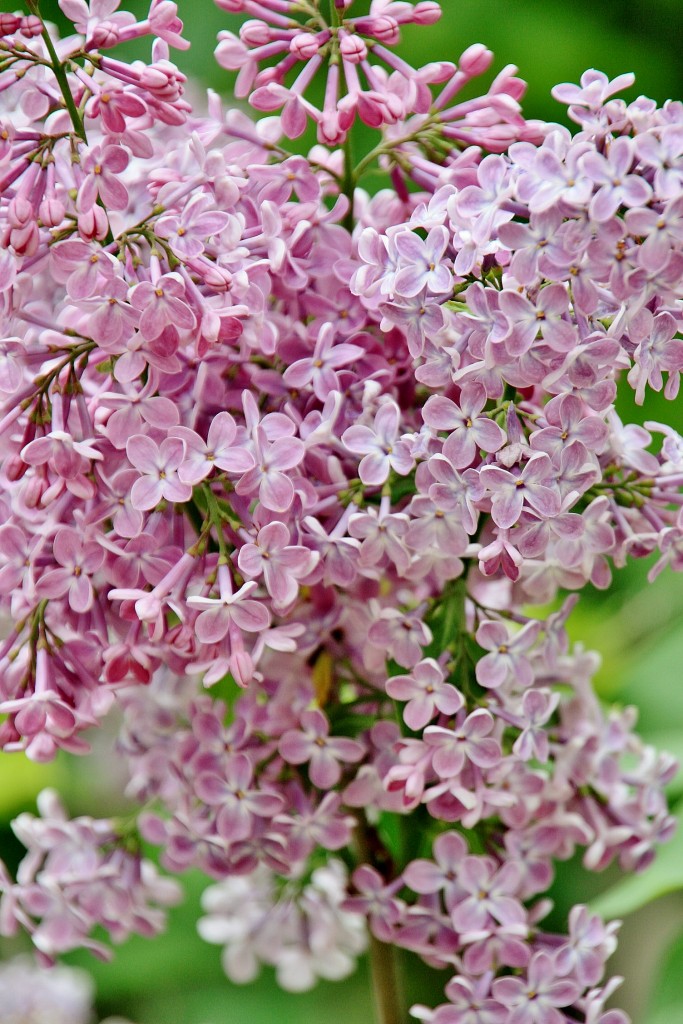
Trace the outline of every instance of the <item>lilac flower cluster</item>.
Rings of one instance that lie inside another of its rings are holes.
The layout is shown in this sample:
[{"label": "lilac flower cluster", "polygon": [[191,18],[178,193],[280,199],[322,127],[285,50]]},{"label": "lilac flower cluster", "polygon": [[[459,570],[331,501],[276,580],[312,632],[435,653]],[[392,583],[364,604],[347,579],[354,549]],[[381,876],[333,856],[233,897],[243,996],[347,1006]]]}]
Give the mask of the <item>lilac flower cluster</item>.
[{"label": "lilac flower cluster", "polygon": [[92,981],[86,973],[77,969],[60,966],[49,972],[37,966],[30,957],[17,957],[0,965],[0,992],[2,996],[0,1019],[6,1022],[23,1021],[34,1021],[38,1024],[87,1024],[91,1021]]},{"label": "lilac flower cluster", "polygon": [[[526,86],[516,76],[516,68],[508,65],[496,78],[485,95],[454,103],[461,90],[490,67],[494,55],[479,43],[467,49],[456,64],[439,60],[416,69],[389,48],[399,43],[402,25],[431,25],[441,18],[441,6],[432,0],[419,0],[415,4],[401,0],[372,0],[368,14],[349,16],[355,0],[343,0],[330,6],[329,17],[319,0],[265,0],[217,0],[218,6],[230,12],[256,15],[243,24],[238,37],[230,31],[221,31],[215,56],[221,67],[238,72],[235,88],[236,97],[247,97],[254,109],[267,112],[281,110],[281,130],[289,139],[298,138],[311,120],[316,126],[318,142],[330,146],[344,145],[356,118],[372,128],[392,128],[405,145],[417,139],[438,137],[441,144],[478,144],[496,152],[518,137],[538,138],[538,128],[523,119],[518,101]],[[318,72],[326,76],[322,109],[305,96]],[[435,100],[430,87],[444,86]],[[286,82],[295,73],[294,79],[289,86]]]},{"label": "lilac flower cluster", "polygon": [[[5,1024],[16,1024],[23,1021],[32,1024],[91,1024],[93,1018],[92,1013],[93,989],[92,980],[86,972],[77,968],[61,966],[47,970],[37,965],[29,956],[17,956],[0,964],[0,993],[2,1000],[0,1007],[0,1023]],[[100,1024],[131,1024],[119,1017],[109,1017]]]},{"label": "lilac flower cluster", "polygon": [[310,988],[318,979],[341,980],[354,971],[357,955],[365,949],[367,940],[364,914],[341,908],[347,892],[347,872],[342,861],[333,858],[325,865],[313,870],[310,881],[304,884],[289,881],[283,888],[278,885],[279,877],[262,866],[248,877],[232,876],[206,890],[202,902],[207,915],[198,921],[199,934],[207,941],[224,945],[222,960],[226,975],[235,982],[244,983],[256,978],[261,962],[274,965],[279,985],[289,991],[302,991]]},{"label": "lilac flower cluster", "polygon": [[83,817],[69,820],[53,790],[43,790],[38,799],[39,818],[24,812],[13,822],[13,831],[28,851],[18,869],[16,882],[11,881],[2,867],[2,933],[10,936],[20,926],[27,930],[43,964],[51,964],[60,955],[74,948],[85,947],[105,960],[109,955],[108,948],[90,934],[97,927],[104,928],[114,941],[121,942],[134,932],[151,937],[163,929],[166,920],[162,908],[176,903],[181,892],[173,880],[159,877],[153,862],[125,849],[117,840],[121,834],[113,822]]},{"label": "lilac flower cluster", "polygon": [[[128,795],[144,807],[134,832],[112,821],[68,820],[44,796],[41,821],[23,814],[14,825],[29,851],[16,883],[3,873],[0,932],[26,927],[46,958],[91,940],[95,924],[119,939],[131,931],[156,932],[172,892],[139,856],[139,837],[157,845],[168,872],[199,868],[219,883],[207,893],[203,935],[224,945],[229,976],[246,981],[266,961],[291,990],[348,973],[366,940],[401,947],[454,972],[443,1006],[414,1014],[436,1024],[624,1024],[622,1012],[603,1009],[616,983],[602,981],[617,929],[576,906],[566,936],[541,931],[554,864],[581,850],[586,868],[644,868],[675,826],[662,794],[676,764],[637,739],[633,710],[605,711],[591,688],[597,656],[570,647],[565,624],[581,588],[610,586],[612,566],[658,551],[652,573],[683,566],[683,440],[668,424],[624,425],[613,408],[620,376],[642,402],[647,387],[675,398],[683,363],[680,329],[683,270],[683,106],[612,98],[628,82],[588,72],[580,86],[557,87],[580,132],[525,122],[518,105],[524,86],[508,68],[479,99],[451,105],[458,91],[492,62],[480,45],[465,51],[458,64],[412,69],[390,53],[401,24],[435,21],[439,4],[373,0],[368,16],[349,17],[352,2],[335,2],[331,26],[314,1],[223,0],[221,6],[256,18],[219,43],[219,62],[240,69],[240,89],[257,109],[283,113],[255,122],[210,94],[207,113],[193,114],[167,47],[185,45],[174,3],[155,0],[140,23],[110,2],[61,0],[78,33],[59,42],[38,16],[3,16],[1,49],[0,252],[0,606],[12,622],[0,649],[0,744],[40,761],[89,750],[84,733],[116,706],[124,712],[119,744],[131,771]],[[375,152],[393,187],[369,197],[340,145],[357,116],[382,132]],[[124,64],[99,52],[147,33],[154,36],[151,63]],[[320,141],[306,159],[285,150],[307,116],[317,121]],[[302,94],[319,68],[328,74],[324,111],[316,111]],[[527,614],[527,604],[556,603],[544,619]]]}]

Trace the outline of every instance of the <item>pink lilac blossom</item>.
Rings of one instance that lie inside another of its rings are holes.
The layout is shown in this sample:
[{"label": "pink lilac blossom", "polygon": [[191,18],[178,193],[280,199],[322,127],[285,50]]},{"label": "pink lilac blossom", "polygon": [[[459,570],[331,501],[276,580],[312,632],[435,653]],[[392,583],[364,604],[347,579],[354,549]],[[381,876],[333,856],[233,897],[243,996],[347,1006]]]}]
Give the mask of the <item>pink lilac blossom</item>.
[{"label": "pink lilac blossom", "polygon": [[[49,793],[13,824],[28,852],[16,879],[0,875],[0,932],[27,930],[44,961],[82,944],[105,955],[93,932],[154,934],[177,892],[134,852],[141,838],[157,846],[168,873],[197,868],[217,882],[206,895],[201,934],[224,947],[225,972],[244,982],[270,963],[288,990],[347,975],[371,935],[453,972],[443,1005],[412,1012],[436,1024],[624,1024],[622,1012],[603,1008],[615,985],[602,979],[617,931],[580,905],[571,911],[565,937],[542,930],[555,863],[579,853],[588,869],[642,869],[675,828],[663,793],[677,766],[636,737],[632,711],[605,711],[591,687],[596,657],[570,644],[565,622],[583,586],[609,587],[613,566],[656,552],[652,573],[683,569],[683,441],[668,423],[624,424],[614,409],[617,386],[677,396],[682,368],[683,186],[682,108],[614,99],[630,79],[587,72],[580,85],[557,87],[580,131],[526,121],[519,104],[525,85],[508,66],[481,95],[462,100],[461,91],[490,68],[493,54],[477,43],[458,59],[414,68],[392,51],[403,25],[430,25],[441,15],[438,3],[374,0],[363,15],[347,0],[309,20],[294,0],[220,0],[219,7],[248,17],[239,34],[221,33],[217,61],[238,73],[237,92],[267,116],[255,122],[210,94],[205,112],[193,112],[168,47],[185,47],[175,3],[155,1],[142,21],[105,0],[61,0],[76,35],[45,39],[39,16],[2,15],[0,205],[0,608],[10,624],[0,644],[0,746],[39,761],[89,751],[84,734],[118,706],[130,798],[144,806],[131,836],[115,822],[67,817]],[[370,196],[340,148],[358,118],[379,132],[380,165],[391,187]],[[151,60],[129,64],[100,51],[153,35]],[[312,120],[320,143],[306,159],[286,150]],[[389,839],[405,827],[421,838],[411,853]],[[559,598],[563,606],[543,619],[527,609]],[[307,91],[317,73],[326,78],[320,108]]]}]

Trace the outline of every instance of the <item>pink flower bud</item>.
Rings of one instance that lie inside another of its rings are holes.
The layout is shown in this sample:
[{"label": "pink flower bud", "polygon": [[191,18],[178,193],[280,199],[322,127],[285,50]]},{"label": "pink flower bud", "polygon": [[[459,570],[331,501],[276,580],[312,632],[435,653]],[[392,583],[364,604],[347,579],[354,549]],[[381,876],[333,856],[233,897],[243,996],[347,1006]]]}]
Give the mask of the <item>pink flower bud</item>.
[{"label": "pink flower bud", "polygon": [[225,291],[229,289],[232,281],[232,276],[228,270],[207,261],[198,259],[195,261],[188,260],[188,266],[192,268],[196,265],[200,267],[202,278],[208,286],[215,290],[221,291]]},{"label": "pink flower bud", "polygon": [[65,208],[63,203],[55,198],[42,200],[39,209],[39,216],[42,223],[47,227],[54,227],[59,225],[63,221],[65,214]]},{"label": "pink flower bud", "polygon": [[38,248],[39,238],[38,226],[35,220],[35,212],[30,202],[22,196],[16,196],[10,203],[8,209],[8,221],[10,226],[9,243],[17,254],[29,256],[34,254]]},{"label": "pink flower bud", "polygon": [[230,669],[234,679],[239,686],[246,687],[253,680],[254,668],[253,662],[247,651],[243,648],[233,651],[230,660]]},{"label": "pink flower bud", "polygon": [[481,44],[477,43],[469,47],[462,53],[458,62],[458,66],[461,71],[470,77],[475,77],[485,73],[490,66],[493,59],[493,53]]},{"label": "pink flower bud", "polygon": [[94,28],[90,40],[92,47],[98,49],[106,49],[114,47],[119,41],[119,33],[111,22],[104,22]]},{"label": "pink flower bud", "polygon": [[245,8],[244,0],[215,0],[217,6],[226,11],[233,14],[242,13]]},{"label": "pink flower bud", "polygon": [[505,94],[511,97],[515,100],[519,100],[524,95],[527,86],[525,81],[516,77],[518,69],[515,65],[510,64],[505,67],[496,77],[492,83],[490,89],[491,95]]},{"label": "pink flower bud", "polygon": [[17,196],[10,201],[8,209],[8,222],[12,228],[21,228],[28,224],[34,216],[34,211],[30,202],[25,198],[21,196]]},{"label": "pink flower bud", "polygon": [[296,56],[298,60],[307,61],[314,57],[318,52],[320,43],[318,37],[309,33],[301,32],[292,37],[289,48],[291,53]]},{"label": "pink flower bud", "polygon": [[144,68],[140,75],[141,86],[160,98],[169,101],[180,96],[182,91],[179,87],[179,83],[184,82],[185,78],[173,65],[169,64],[165,68],[162,62],[158,62]]},{"label": "pink flower bud", "polygon": [[14,455],[7,459],[4,469],[8,480],[15,482],[23,477],[28,470],[28,466],[18,455]]},{"label": "pink flower bud", "polygon": [[32,38],[41,35],[43,30],[43,25],[41,19],[35,15],[29,15],[21,19],[21,24],[19,30],[20,34],[27,38]]},{"label": "pink flower bud", "polygon": [[17,32],[22,19],[18,15],[8,12],[0,12],[0,36],[11,35]]},{"label": "pink flower bud", "polygon": [[340,50],[343,58],[352,63],[358,63],[367,58],[367,48],[365,43],[358,35],[340,34]]},{"label": "pink flower bud", "polygon": [[433,24],[441,18],[442,13],[440,4],[432,0],[422,0],[416,5],[413,16],[413,20],[415,24],[424,25],[429,25]]},{"label": "pink flower bud", "polygon": [[399,43],[399,24],[395,19],[386,15],[383,15],[373,19],[371,33],[374,38],[381,42],[389,45],[393,45]]},{"label": "pink flower bud", "polygon": [[255,19],[245,22],[240,29],[240,38],[243,43],[250,47],[261,46],[271,41],[272,37],[271,30],[264,22]]},{"label": "pink flower bud", "polygon": [[27,480],[26,487],[23,494],[24,502],[28,508],[39,508],[41,503],[42,497],[46,490],[47,483],[43,476],[37,475]]},{"label": "pink flower bud", "polygon": [[105,211],[99,206],[93,205],[90,209],[78,214],[78,227],[79,233],[84,240],[89,241],[95,239],[102,240],[106,237],[109,226],[107,215]]}]

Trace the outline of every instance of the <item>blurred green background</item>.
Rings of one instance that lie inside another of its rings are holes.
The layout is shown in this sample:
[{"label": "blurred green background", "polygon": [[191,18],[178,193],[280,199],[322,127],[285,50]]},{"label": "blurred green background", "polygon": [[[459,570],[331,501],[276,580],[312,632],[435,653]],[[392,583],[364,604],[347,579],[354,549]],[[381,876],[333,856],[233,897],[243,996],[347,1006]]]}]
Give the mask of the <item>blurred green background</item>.
[{"label": "blurred green background", "polygon": [[[596,67],[611,76],[633,70],[638,78],[629,98],[644,94],[661,101],[683,96],[683,65],[680,59],[683,24],[683,0],[573,0],[572,4],[541,0],[442,0],[444,16],[438,28],[405,31],[402,53],[415,64],[437,59],[455,59],[472,42],[483,42],[496,52],[495,70],[513,62],[530,85],[524,106],[527,116],[562,121],[563,109],[549,97],[553,83],[578,81],[585,68]],[[140,1024],[270,1024],[277,1020],[302,1024],[367,1024],[372,1018],[368,970],[364,962],[351,980],[339,984],[321,983],[313,992],[298,996],[281,994],[267,970],[256,984],[243,988],[228,984],[220,969],[218,947],[205,945],[194,931],[203,879],[191,875],[184,904],[172,912],[169,933],[154,942],[134,939],[120,949],[112,965],[102,965],[85,955],[69,958],[92,971],[98,987],[100,1016],[118,1013]],[[650,587],[645,579],[651,560],[619,570],[608,594],[587,590],[570,623],[573,637],[604,655],[597,682],[604,699],[639,706],[641,731],[647,740],[683,758],[683,629],[683,579],[666,572]],[[560,866],[553,894],[556,904],[553,920],[560,929],[572,903],[591,900],[608,915],[625,917],[619,952],[611,963],[611,971],[627,978],[615,1002],[631,1011],[635,1024],[677,1024],[683,1017],[683,836],[682,829],[651,870],[634,879],[621,879],[614,869],[599,877],[583,872],[579,863]],[[62,757],[52,766],[35,766],[18,756],[0,756],[0,843],[9,863],[21,854],[7,824],[20,810],[30,807],[38,790],[48,784],[61,789],[72,813],[110,814],[111,764],[105,757],[83,764]],[[231,79],[210,58],[220,28],[236,29],[241,19],[224,14],[208,0],[178,0],[192,49],[173,55],[180,67],[199,84],[228,94]],[[662,419],[683,427],[682,398],[673,407],[657,396],[639,409],[627,393],[620,400],[620,415],[629,420]],[[418,970],[406,961],[404,973],[413,998],[433,1005],[441,1001],[444,978]],[[48,17],[65,24],[53,0],[42,4]],[[141,41],[128,55],[147,57],[149,41]],[[672,802],[683,797],[681,777],[671,785]],[[4,942],[0,950],[7,958],[19,950],[19,944]],[[144,17],[146,4],[135,2],[127,7]],[[18,4],[0,0],[0,11],[15,10]]]}]

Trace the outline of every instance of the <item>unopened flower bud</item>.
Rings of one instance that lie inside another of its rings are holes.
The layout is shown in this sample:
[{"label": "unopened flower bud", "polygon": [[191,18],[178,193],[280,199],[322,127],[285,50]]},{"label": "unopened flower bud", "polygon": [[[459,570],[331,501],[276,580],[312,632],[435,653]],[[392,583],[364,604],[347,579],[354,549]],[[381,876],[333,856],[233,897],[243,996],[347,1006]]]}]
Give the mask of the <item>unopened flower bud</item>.
[{"label": "unopened flower bud", "polygon": [[99,206],[93,205],[90,209],[78,215],[78,229],[81,237],[88,241],[95,239],[102,240],[106,237],[109,226],[107,215],[105,211]]},{"label": "unopened flower bud", "polygon": [[31,221],[34,216],[34,211],[30,202],[24,196],[17,196],[9,202],[7,217],[9,223],[12,228],[21,228]]},{"label": "unopened flower bud", "polygon": [[382,43],[389,45],[396,45],[399,41],[399,23],[393,18],[387,15],[381,15],[372,19],[369,28],[372,37]]},{"label": "unopened flower bud", "polygon": [[43,24],[40,18],[35,15],[29,15],[21,19],[21,24],[19,28],[20,34],[27,38],[32,38],[41,35],[43,30]]},{"label": "unopened flower bud", "polygon": [[314,57],[318,53],[319,43],[317,36],[303,32],[294,36],[291,40],[289,49],[292,54],[296,56],[299,60],[308,60]]},{"label": "unopened flower bud", "polygon": [[10,226],[9,243],[18,255],[32,255],[37,251],[39,240],[39,233],[34,210],[30,202],[22,196],[17,196],[10,203],[8,209],[8,222]]},{"label": "unopened flower bud", "polygon": [[0,12],[0,36],[11,35],[17,32],[22,19],[18,15],[8,12]]},{"label": "unopened flower bud", "polygon": [[216,5],[220,8],[230,13],[236,14],[244,12],[244,0],[216,0]]},{"label": "unopened flower bud", "polygon": [[481,44],[476,43],[467,48],[462,54],[458,62],[458,66],[461,71],[470,77],[475,77],[485,73],[490,66],[493,59],[493,53]]},{"label": "unopened flower bud", "polygon": [[40,508],[42,497],[46,490],[46,481],[44,477],[37,475],[27,479],[25,489],[23,493],[23,498],[25,505],[29,508]]},{"label": "unopened flower bud", "polygon": [[367,58],[367,48],[365,43],[360,36],[344,34],[340,39],[340,51],[344,59],[352,63],[358,63]]},{"label": "unopened flower bud", "polygon": [[94,28],[92,34],[90,42],[93,48],[100,49],[108,49],[114,47],[119,41],[119,33],[116,26],[111,22],[103,22]]},{"label": "unopened flower bud", "polygon": [[28,469],[28,465],[17,455],[12,455],[5,461],[5,475],[9,481],[14,482],[22,478]]},{"label": "unopened flower bud", "polygon": [[42,223],[47,227],[53,227],[57,226],[63,221],[65,214],[65,208],[63,203],[59,200],[55,198],[45,199],[41,202],[39,209],[39,216]]},{"label": "unopened flower bud", "polygon": [[440,4],[432,0],[423,0],[416,5],[412,19],[414,23],[422,25],[430,25],[439,20],[442,14]]},{"label": "unopened flower bud", "polygon": [[266,44],[271,41],[272,36],[269,28],[264,22],[254,19],[244,23],[240,28],[240,39],[248,46],[258,46]]}]

